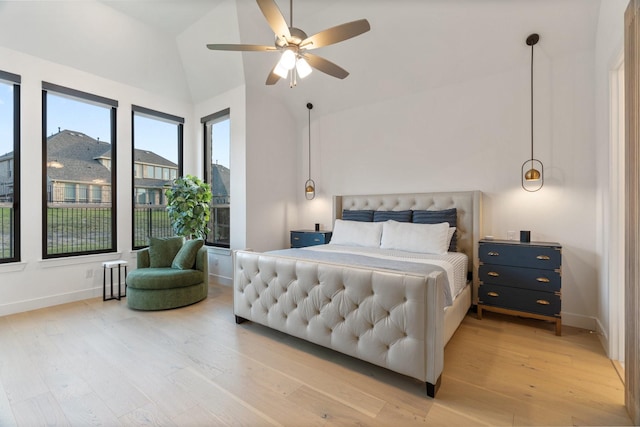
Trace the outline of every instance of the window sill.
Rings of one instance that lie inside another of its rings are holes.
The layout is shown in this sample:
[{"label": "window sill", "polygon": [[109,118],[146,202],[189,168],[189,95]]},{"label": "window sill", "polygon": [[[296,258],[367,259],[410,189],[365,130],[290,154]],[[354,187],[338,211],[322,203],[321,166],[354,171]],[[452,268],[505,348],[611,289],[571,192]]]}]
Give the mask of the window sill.
[{"label": "window sill", "polygon": [[52,268],[56,267],[92,263],[110,261],[121,259],[123,253],[119,252],[112,252],[112,253],[89,255],[85,255],[71,256],[62,258],[44,259],[39,260],[40,265],[44,268]]},{"label": "window sill", "polygon": [[208,252],[213,254],[226,256],[230,256],[232,252],[230,248],[224,248],[212,246],[207,246],[208,250]]},{"label": "window sill", "polygon": [[0,274],[2,273],[6,273],[20,271],[24,271],[26,267],[27,263],[23,262],[11,262],[13,263],[0,264]]}]

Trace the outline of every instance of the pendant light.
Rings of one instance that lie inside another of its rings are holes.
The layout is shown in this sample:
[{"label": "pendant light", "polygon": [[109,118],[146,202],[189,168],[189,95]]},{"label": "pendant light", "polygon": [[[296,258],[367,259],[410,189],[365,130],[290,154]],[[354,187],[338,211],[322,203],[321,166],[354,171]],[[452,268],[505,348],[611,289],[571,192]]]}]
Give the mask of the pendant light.
[{"label": "pendant light", "polygon": [[315,196],[315,182],[311,178],[310,167],[311,169],[311,138],[310,117],[310,113],[313,106],[311,103],[307,103],[306,106],[308,110],[308,157],[309,161],[308,166],[309,176],[308,174],[308,179],[305,183],[305,198],[308,200],[312,200]]},{"label": "pendant light", "polygon": [[539,35],[534,33],[528,36],[526,40],[526,44],[531,47],[531,115],[531,155],[530,159],[524,162],[521,168],[521,184],[523,189],[530,192],[534,192],[540,190],[544,183],[544,167],[541,161],[534,158],[533,150],[534,136],[533,131],[534,127],[533,120],[533,55],[534,45],[538,43],[539,39]]}]

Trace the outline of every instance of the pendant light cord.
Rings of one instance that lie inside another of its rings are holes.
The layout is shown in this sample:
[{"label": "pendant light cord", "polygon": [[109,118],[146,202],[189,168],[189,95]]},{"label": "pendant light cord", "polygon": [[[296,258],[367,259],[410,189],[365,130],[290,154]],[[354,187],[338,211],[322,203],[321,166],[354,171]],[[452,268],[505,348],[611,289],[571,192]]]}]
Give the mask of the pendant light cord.
[{"label": "pendant light cord", "polygon": [[531,47],[531,68],[530,72],[531,76],[531,112],[530,110],[531,118],[531,152],[532,168],[533,166],[533,160],[534,156],[533,149],[534,133],[534,129],[533,100],[534,93],[533,84],[534,86],[533,79],[533,72],[534,50],[534,45],[532,42]]},{"label": "pendant light cord", "polygon": [[310,121],[310,113],[312,106],[311,102],[307,104],[308,112],[308,162],[309,180],[311,179],[311,175],[310,171],[311,165],[311,154],[310,149],[311,151],[310,144],[311,140]]}]

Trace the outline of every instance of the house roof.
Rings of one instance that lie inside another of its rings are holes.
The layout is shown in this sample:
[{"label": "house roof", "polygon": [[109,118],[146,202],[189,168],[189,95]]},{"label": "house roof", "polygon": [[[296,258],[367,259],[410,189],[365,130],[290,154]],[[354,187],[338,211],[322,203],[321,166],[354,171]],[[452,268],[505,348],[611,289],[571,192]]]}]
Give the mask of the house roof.
[{"label": "house roof", "polygon": [[219,164],[212,164],[212,184],[211,188],[213,197],[220,196],[228,197],[230,193],[230,172],[229,168]]},{"label": "house roof", "polygon": [[[152,165],[174,167],[172,168],[177,168],[177,164],[151,151],[139,149],[134,149],[134,153],[133,155],[135,163],[142,163]],[[110,151],[109,154],[110,157]]]},{"label": "house roof", "polygon": [[[102,164],[98,159],[111,159],[111,143],[97,140],[88,136],[84,133],[70,130],[63,130],[47,138],[47,154],[48,160],[47,175],[50,180],[89,183],[96,182],[111,183],[111,170]],[[151,151],[135,149],[134,154],[134,161],[153,165],[177,168],[176,164]],[[149,188],[170,185],[170,181],[144,178],[135,178],[135,185]]]},{"label": "house roof", "polygon": [[96,160],[110,150],[111,143],[96,140],[80,132],[67,130],[63,130],[47,138],[47,177],[53,181],[67,181],[89,183],[94,182],[111,183],[111,171]]}]

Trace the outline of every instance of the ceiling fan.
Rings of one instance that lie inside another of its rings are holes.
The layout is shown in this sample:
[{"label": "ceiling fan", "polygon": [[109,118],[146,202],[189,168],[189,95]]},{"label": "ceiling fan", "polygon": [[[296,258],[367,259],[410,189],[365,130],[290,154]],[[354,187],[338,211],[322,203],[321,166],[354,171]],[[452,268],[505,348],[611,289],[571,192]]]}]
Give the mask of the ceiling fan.
[{"label": "ceiling fan", "polygon": [[290,22],[289,26],[274,0],[256,0],[269,25],[275,34],[275,46],[239,44],[206,44],[210,50],[231,51],[252,51],[281,52],[280,59],[270,72],[266,81],[266,85],[272,85],[278,82],[280,78],[290,77],[290,87],[296,86],[298,77],[303,78],[310,74],[313,68],[337,78],[343,79],[350,75],[347,71],[334,63],[308,51],[340,42],[359,35],[370,30],[370,24],[365,18],[343,24],[324,30],[309,37],[304,31],[293,26],[293,0],[290,0]]}]

